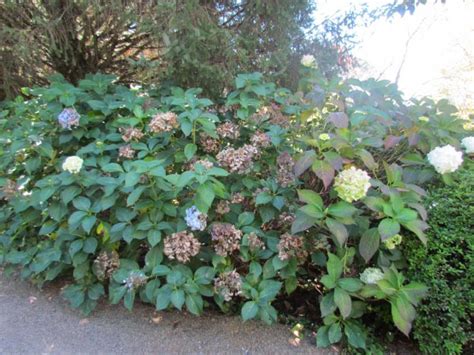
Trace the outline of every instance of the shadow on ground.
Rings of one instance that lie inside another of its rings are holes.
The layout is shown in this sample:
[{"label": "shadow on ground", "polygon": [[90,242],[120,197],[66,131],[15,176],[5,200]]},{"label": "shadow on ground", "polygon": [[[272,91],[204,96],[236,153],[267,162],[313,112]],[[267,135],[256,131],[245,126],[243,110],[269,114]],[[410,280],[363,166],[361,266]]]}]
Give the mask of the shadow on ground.
[{"label": "shadow on ground", "polygon": [[153,307],[138,303],[132,313],[121,306],[101,304],[93,314],[87,317],[70,308],[60,295],[60,286],[54,285],[40,290],[31,284],[16,277],[6,278],[0,269],[0,354],[51,353],[87,353],[102,354],[106,353],[123,354],[165,353],[194,354],[204,353],[283,354],[287,353],[330,354],[330,352],[317,349],[314,344],[314,338],[301,341],[298,346],[292,345],[292,337],[287,327],[281,325],[267,326],[259,322],[243,322],[237,317],[231,317],[218,314],[206,314],[201,317],[195,317],[189,314],[174,312],[163,312],[155,313]]}]

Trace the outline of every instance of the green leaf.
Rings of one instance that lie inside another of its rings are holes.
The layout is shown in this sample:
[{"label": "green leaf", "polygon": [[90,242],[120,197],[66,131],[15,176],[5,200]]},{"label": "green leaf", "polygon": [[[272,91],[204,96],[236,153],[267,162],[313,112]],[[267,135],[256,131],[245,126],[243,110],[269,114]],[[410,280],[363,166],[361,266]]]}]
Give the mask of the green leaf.
[{"label": "green leaf", "polygon": [[375,161],[371,153],[368,151],[364,149],[360,149],[357,154],[361,159],[366,167],[371,170],[374,170],[378,168],[378,164]]},{"label": "green leaf", "polygon": [[399,233],[400,231],[400,225],[398,222],[391,218],[385,218],[380,222],[378,226],[378,230],[383,241]]},{"label": "green leaf", "polygon": [[339,245],[339,247],[343,247],[345,244],[347,240],[348,236],[348,232],[345,226],[341,223],[331,218],[327,218],[325,222],[329,230],[335,237]]},{"label": "green leaf", "polygon": [[359,252],[364,259],[367,264],[373,256],[377,251],[379,247],[380,243],[380,236],[377,228],[371,228],[365,232],[362,236],[360,240],[359,247]]},{"label": "green leaf", "polygon": [[258,194],[255,201],[256,201],[256,205],[263,205],[268,203],[272,201],[274,197],[267,192],[262,192]]},{"label": "green leaf", "polygon": [[73,203],[74,207],[78,210],[84,211],[88,211],[89,210],[91,206],[91,202],[88,198],[81,196],[79,196],[73,200]]},{"label": "green leaf", "polygon": [[320,307],[321,315],[322,317],[326,317],[327,315],[331,314],[335,311],[337,307],[335,303],[334,302],[334,294],[335,293],[331,292],[325,295],[324,295],[320,303]]},{"label": "green leaf", "polygon": [[342,331],[340,323],[333,323],[329,328],[328,333],[328,337],[329,341],[331,344],[339,342],[342,336]]},{"label": "green leaf", "polygon": [[424,222],[420,220],[417,220],[419,219],[403,223],[403,226],[417,235],[424,245],[428,244],[427,243],[427,239],[425,234],[423,231],[428,228],[428,225]]},{"label": "green leaf", "polygon": [[142,186],[138,186],[140,187],[135,188],[129,195],[127,199],[127,207],[134,205],[140,197],[143,192],[145,191],[146,187]]},{"label": "green leaf", "polygon": [[329,346],[331,344],[329,340],[328,334],[329,326],[325,325],[326,326],[323,326],[318,329],[316,339],[318,348],[325,348]]},{"label": "green leaf", "polygon": [[125,306],[127,310],[132,311],[134,303],[135,297],[135,290],[127,290],[127,291],[124,296],[124,306]]},{"label": "green leaf", "polygon": [[416,211],[408,208],[403,208],[395,217],[396,220],[401,223],[407,223],[413,221],[417,219],[418,215]]},{"label": "green leaf", "polygon": [[352,217],[352,215],[358,210],[354,206],[344,201],[341,201],[328,207],[328,214],[329,214],[334,217],[339,218],[345,218]]},{"label": "green leaf", "polygon": [[70,225],[74,225],[79,223],[83,218],[87,216],[87,213],[83,211],[77,211],[72,213],[68,220],[68,224]]},{"label": "green leaf", "polygon": [[413,305],[417,305],[421,299],[425,297],[428,291],[428,287],[426,285],[416,282],[411,282],[411,283],[402,287],[401,291]]},{"label": "green leaf", "polygon": [[93,237],[90,237],[86,239],[84,243],[83,250],[85,253],[89,253],[90,254],[94,253],[97,247],[98,243],[97,239]]},{"label": "green leaf", "polygon": [[327,269],[330,276],[331,275],[332,276],[334,280],[335,280],[339,279],[342,274],[343,270],[343,262],[335,255],[331,253],[328,253]]},{"label": "green leaf", "polygon": [[254,213],[250,212],[244,212],[240,214],[238,218],[238,226],[240,227],[249,225],[254,221],[255,217]]},{"label": "green leaf", "polygon": [[79,187],[75,186],[70,186],[61,192],[61,198],[65,205],[66,204],[67,204],[75,198],[73,197],[75,197],[81,193],[81,189]]},{"label": "green leaf", "polygon": [[171,289],[168,287],[164,286],[158,290],[157,294],[156,305],[156,309],[158,310],[162,310],[166,309],[169,305],[171,301]]},{"label": "green leaf", "polygon": [[151,270],[153,269],[162,262],[163,258],[163,252],[162,247],[158,246],[154,246],[154,247],[150,249],[147,253],[145,257],[145,264],[147,268]]},{"label": "green leaf", "polygon": [[391,302],[391,309],[392,319],[397,328],[403,333],[408,337],[411,330],[411,323],[402,317],[399,310],[394,302]]},{"label": "green leaf", "polygon": [[147,239],[151,246],[153,247],[158,244],[161,240],[161,231],[154,229],[152,229],[148,231],[147,235]]},{"label": "green leaf", "polygon": [[200,315],[202,313],[203,309],[203,302],[202,297],[198,294],[187,294],[185,300],[186,307],[189,312],[196,315]]},{"label": "green leaf", "polygon": [[334,291],[334,301],[335,303],[339,309],[344,319],[348,317],[351,313],[352,306],[351,297],[346,291],[339,287],[336,287]]},{"label": "green leaf", "polygon": [[82,249],[84,243],[82,239],[77,239],[70,244],[69,249],[69,253],[71,257],[75,257],[73,256]]},{"label": "green leaf", "polygon": [[181,310],[185,302],[185,294],[183,290],[179,289],[172,291],[170,299],[172,304],[178,309]]},{"label": "green leaf", "polygon": [[199,186],[196,192],[195,203],[200,212],[207,213],[212,204],[213,201],[215,197],[215,193],[210,182],[205,183]]},{"label": "green leaf", "polygon": [[357,348],[365,349],[366,347],[366,336],[363,332],[360,327],[356,325],[352,322],[345,322],[344,332],[350,345]]},{"label": "green leaf", "polygon": [[105,172],[109,173],[118,172],[123,172],[123,169],[119,164],[115,163],[109,163],[102,166],[102,170]]},{"label": "green leaf", "polygon": [[132,187],[136,185],[140,180],[140,174],[135,172],[128,172],[125,176],[125,187]]},{"label": "green leaf", "polygon": [[244,321],[255,318],[258,312],[259,308],[256,302],[252,301],[247,301],[243,306],[241,310],[241,315]]},{"label": "green leaf", "polygon": [[86,216],[82,221],[81,225],[85,232],[89,234],[91,230],[95,224],[97,220],[98,219],[94,216]]},{"label": "green leaf", "polygon": [[300,201],[305,202],[305,203],[320,207],[321,211],[323,207],[323,201],[319,194],[311,190],[297,190]]},{"label": "green leaf", "polygon": [[358,291],[362,288],[363,284],[362,283],[359,279],[355,278],[343,278],[338,280],[337,284],[343,289],[349,292],[353,293]]},{"label": "green leaf", "polygon": [[184,149],[184,154],[188,161],[189,160],[195,155],[195,154],[197,150],[197,146],[195,144],[189,143],[191,144],[187,144]]}]

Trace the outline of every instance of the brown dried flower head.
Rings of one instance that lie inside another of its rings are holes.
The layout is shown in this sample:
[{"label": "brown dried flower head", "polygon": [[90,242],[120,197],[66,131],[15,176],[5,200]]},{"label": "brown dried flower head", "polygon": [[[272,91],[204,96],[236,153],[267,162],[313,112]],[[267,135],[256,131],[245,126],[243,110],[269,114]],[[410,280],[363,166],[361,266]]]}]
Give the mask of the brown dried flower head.
[{"label": "brown dried flower head", "polygon": [[220,144],[218,140],[211,137],[203,132],[201,132],[200,135],[200,144],[203,150],[207,153],[216,153],[218,152],[220,148]]},{"label": "brown dried flower head", "polygon": [[294,222],[295,218],[294,214],[292,214],[288,212],[283,212],[283,213],[278,216],[278,217],[271,220],[261,225],[262,230],[266,231],[271,230],[278,230],[285,229],[289,228],[292,224]]},{"label": "brown dried flower head", "polygon": [[282,261],[290,259],[292,257],[296,257],[300,263],[301,262],[304,261],[308,255],[307,251],[305,250],[303,238],[289,234],[290,233],[286,233],[280,236],[280,241],[277,246],[279,253],[279,257]]},{"label": "brown dried flower head", "polygon": [[132,149],[130,144],[126,144],[128,145],[121,146],[119,149],[119,157],[127,159],[133,159],[135,155],[136,151],[133,149]]},{"label": "brown dried flower head", "polygon": [[9,200],[13,198],[18,192],[19,189],[17,184],[15,181],[8,179],[7,179],[5,184],[2,188],[2,196],[5,200]]},{"label": "brown dried flower head", "polygon": [[253,146],[254,145],[256,147],[265,148],[269,147],[271,142],[270,137],[265,133],[260,131],[256,131],[252,136],[250,140]]},{"label": "brown dried flower head", "polygon": [[295,165],[294,161],[288,152],[282,152],[277,158],[277,180],[279,184],[283,187],[287,187],[292,184],[295,180],[295,176],[293,170]]},{"label": "brown dried flower head", "polygon": [[218,255],[222,256],[226,256],[233,253],[235,251],[240,249],[240,243],[242,236],[242,232],[234,227],[236,226],[229,223],[214,223],[211,227],[211,231],[210,231],[215,250]]},{"label": "brown dried flower head", "polygon": [[233,193],[231,197],[231,203],[234,204],[239,204],[244,202],[245,200],[245,196],[244,196],[240,193]]},{"label": "brown dried flower head", "polygon": [[218,135],[222,138],[226,138],[234,140],[239,138],[240,134],[240,128],[238,125],[231,122],[226,122],[221,124],[217,127],[217,131]]},{"label": "brown dried flower head", "polygon": [[190,261],[191,258],[199,253],[201,245],[199,241],[194,237],[193,233],[188,233],[185,231],[181,231],[183,232],[174,233],[170,236],[166,236],[164,243],[164,254],[170,259],[175,259],[182,263],[186,263]]},{"label": "brown dried flower head", "polygon": [[241,295],[242,282],[240,274],[235,270],[232,271],[221,273],[214,281],[215,291],[223,297],[225,301],[229,302],[232,298]]},{"label": "brown dried flower head", "polygon": [[234,172],[240,174],[246,173],[252,168],[253,164],[252,158],[258,155],[258,150],[254,146],[250,145],[245,145],[239,149],[235,149],[231,147],[221,151],[217,154],[217,158],[220,165],[228,168],[230,172]]},{"label": "brown dried flower head", "polygon": [[144,134],[140,129],[132,127],[122,127],[118,130],[122,133],[122,138],[125,142],[129,142],[132,140],[140,140],[144,135]]},{"label": "brown dried flower head", "polygon": [[99,280],[103,281],[110,278],[113,273],[120,267],[120,259],[119,254],[115,251],[102,251],[96,258],[93,263],[93,268],[94,272]]},{"label": "brown dried flower head", "polygon": [[196,160],[196,161],[192,163],[191,168],[190,170],[195,171],[196,165],[199,164],[203,166],[204,168],[208,170],[212,168],[214,165],[212,162],[206,159],[199,159],[201,160]]},{"label": "brown dried flower head", "polygon": [[217,204],[215,211],[217,214],[222,215],[226,214],[230,212],[230,205],[229,201],[225,200],[220,200]]},{"label": "brown dried flower head", "polygon": [[260,250],[265,250],[265,244],[261,239],[255,232],[251,232],[248,236],[248,245],[250,250],[254,252]]},{"label": "brown dried flower head", "polygon": [[155,115],[150,122],[148,126],[151,132],[156,133],[169,132],[178,127],[178,122],[176,114],[172,112],[160,112]]}]

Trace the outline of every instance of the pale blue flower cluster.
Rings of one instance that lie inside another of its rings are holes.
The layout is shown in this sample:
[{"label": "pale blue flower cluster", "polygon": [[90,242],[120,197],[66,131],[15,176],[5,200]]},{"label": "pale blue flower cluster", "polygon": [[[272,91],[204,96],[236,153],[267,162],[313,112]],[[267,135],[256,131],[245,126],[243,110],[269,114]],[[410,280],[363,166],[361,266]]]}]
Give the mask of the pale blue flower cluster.
[{"label": "pale blue flower cluster", "polygon": [[199,211],[196,206],[192,206],[186,210],[186,214],[185,219],[187,225],[191,230],[195,231],[197,230],[202,231],[206,228],[207,224],[207,216]]},{"label": "pale blue flower cluster", "polygon": [[74,126],[78,126],[80,117],[79,113],[73,108],[65,108],[58,116],[58,121],[62,128],[66,129],[70,129]]}]

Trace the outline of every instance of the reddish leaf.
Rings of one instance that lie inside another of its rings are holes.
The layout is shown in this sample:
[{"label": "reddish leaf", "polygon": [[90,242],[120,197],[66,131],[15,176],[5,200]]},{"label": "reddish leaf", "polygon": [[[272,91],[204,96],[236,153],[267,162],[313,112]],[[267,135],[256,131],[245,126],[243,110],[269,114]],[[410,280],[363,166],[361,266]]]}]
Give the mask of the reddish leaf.
[{"label": "reddish leaf", "polygon": [[331,183],[334,178],[335,172],[334,168],[327,162],[323,160],[317,160],[312,164],[312,169],[315,173],[323,182],[325,189],[329,187]]},{"label": "reddish leaf", "polygon": [[327,160],[335,170],[341,170],[343,166],[343,159],[338,153],[334,152],[327,152],[323,153],[325,160]]},{"label": "reddish leaf", "polygon": [[328,118],[328,122],[330,122],[334,124],[337,128],[347,128],[349,124],[349,118],[347,114],[343,112],[334,112],[329,114]]},{"label": "reddish leaf", "polygon": [[385,138],[384,145],[385,150],[395,147],[403,138],[402,136],[396,136],[390,135]]},{"label": "reddish leaf", "polygon": [[315,152],[312,150],[303,153],[303,155],[295,164],[294,168],[294,172],[297,177],[304,173],[313,163],[316,158]]}]

